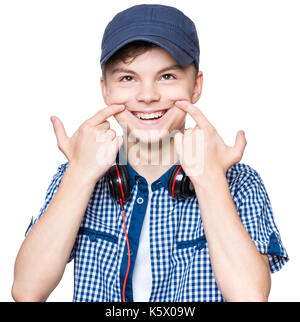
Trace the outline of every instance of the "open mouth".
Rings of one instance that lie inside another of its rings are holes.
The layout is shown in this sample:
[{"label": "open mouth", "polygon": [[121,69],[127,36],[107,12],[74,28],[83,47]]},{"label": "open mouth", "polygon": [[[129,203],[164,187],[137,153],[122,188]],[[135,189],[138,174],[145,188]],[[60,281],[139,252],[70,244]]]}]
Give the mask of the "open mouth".
[{"label": "open mouth", "polygon": [[153,120],[161,118],[167,111],[167,109],[163,110],[157,112],[151,113],[135,112],[132,112],[133,115],[142,120]]},{"label": "open mouth", "polygon": [[164,116],[166,115],[169,110],[170,109],[164,109],[159,111],[148,113],[141,112],[135,111],[130,111],[130,112],[139,122],[140,123],[150,125],[156,124],[160,122],[161,120],[165,118]]}]

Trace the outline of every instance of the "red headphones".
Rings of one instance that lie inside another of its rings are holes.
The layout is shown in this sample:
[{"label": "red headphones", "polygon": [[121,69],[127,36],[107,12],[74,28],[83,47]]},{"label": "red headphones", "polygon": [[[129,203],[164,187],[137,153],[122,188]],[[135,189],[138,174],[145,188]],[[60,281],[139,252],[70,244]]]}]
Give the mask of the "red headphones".
[{"label": "red headphones", "polygon": [[[119,203],[121,198],[123,204],[129,199],[130,195],[129,176],[125,165],[116,164],[110,168],[105,175],[111,197]],[[170,195],[175,199],[180,196],[184,198],[190,197],[195,195],[194,187],[189,178],[184,172],[181,165],[175,165],[170,174],[168,182],[168,190]]]},{"label": "red headphones", "polygon": [[[108,186],[109,192],[112,198],[113,199],[120,204],[123,216],[123,222],[125,235],[127,244],[128,258],[128,265],[126,275],[124,280],[122,298],[125,303],[125,289],[128,275],[130,267],[130,249],[129,242],[127,234],[125,216],[124,207],[124,203],[127,202],[130,197],[130,192],[129,177],[126,166],[124,165],[115,164],[109,169],[105,175],[105,179]],[[168,191],[171,196],[175,199],[180,196],[184,198],[190,197],[195,195],[195,191],[192,183],[188,177],[184,172],[181,165],[176,165],[172,170],[169,177],[168,184]]]}]

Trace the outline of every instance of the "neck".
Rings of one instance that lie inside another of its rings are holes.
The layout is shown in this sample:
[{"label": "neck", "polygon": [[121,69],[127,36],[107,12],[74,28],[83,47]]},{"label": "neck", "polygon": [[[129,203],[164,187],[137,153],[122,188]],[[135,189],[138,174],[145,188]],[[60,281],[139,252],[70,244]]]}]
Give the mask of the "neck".
[{"label": "neck", "polygon": [[128,136],[123,135],[124,143],[124,150],[126,157],[126,159],[130,164],[140,175],[144,176],[149,184],[153,182],[157,179],[164,173],[174,164],[179,160],[178,156],[175,149],[174,142],[174,136],[170,136],[166,135],[163,139],[155,141],[147,142],[143,142],[139,140],[135,142],[128,140]]}]

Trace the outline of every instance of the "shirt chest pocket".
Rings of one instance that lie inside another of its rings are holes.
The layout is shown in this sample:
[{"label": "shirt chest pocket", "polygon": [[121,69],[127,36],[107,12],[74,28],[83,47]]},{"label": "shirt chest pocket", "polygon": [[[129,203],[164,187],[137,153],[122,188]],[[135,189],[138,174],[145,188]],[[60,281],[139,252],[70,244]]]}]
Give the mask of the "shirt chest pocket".
[{"label": "shirt chest pocket", "polygon": [[77,245],[75,256],[76,262],[79,266],[78,267],[82,266],[86,267],[86,271],[94,275],[94,271],[97,267],[98,272],[102,277],[107,275],[108,273],[107,269],[112,270],[116,266],[115,263],[117,262],[118,254],[118,240],[117,236],[110,233],[104,231],[91,229],[92,228],[81,227],[78,234]]},{"label": "shirt chest pocket", "polygon": [[206,245],[206,239],[205,235],[203,235],[199,237],[199,238],[191,240],[177,241],[177,249],[178,251],[192,248],[193,247],[195,247],[195,250],[199,250],[203,249]]},{"label": "shirt chest pocket", "polygon": [[[173,252],[171,257],[170,264],[170,275],[171,273],[170,279],[176,279],[180,276],[193,276],[199,269],[204,258],[206,257],[207,249],[206,244],[207,246],[205,235],[204,235],[194,239],[177,241]],[[178,292],[180,291],[178,288]]]},{"label": "shirt chest pocket", "polygon": [[74,269],[75,281],[74,290],[75,288],[74,298],[79,299],[84,294],[92,295],[94,297],[88,297],[88,301],[107,301],[111,302],[116,300],[114,295],[117,294],[116,288],[119,284],[118,269],[118,236],[106,231],[101,231],[99,227],[97,230],[85,227],[81,227],[78,232],[76,253],[75,254],[75,262]]},{"label": "shirt chest pocket", "polygon": [[105,232],[83,227],[81,227],[78,234],[81,235],[87,236],[88,237],[90,242],[95,242],[98,240],[103,240],[112,243],[117,244],[118,240],[118,239],[114,234]]}]

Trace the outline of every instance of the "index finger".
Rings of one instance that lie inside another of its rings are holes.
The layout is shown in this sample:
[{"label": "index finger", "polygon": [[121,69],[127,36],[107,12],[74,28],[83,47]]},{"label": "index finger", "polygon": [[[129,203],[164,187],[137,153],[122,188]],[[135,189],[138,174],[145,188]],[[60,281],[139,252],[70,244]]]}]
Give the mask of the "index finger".
[{"label": "index finger", "polygon": [[88,123],[94,126],[98,125],[105,121],[105,120],[111,116],[120,112],[125,108],[125,105],[122,104],[122,105],[113,104],[103,108],[86,121]]},{"label": "index finger", "polygon": [[192,104],[186,101],[177,101],[176,100],[175,105],[187,113],[189,113],[196,122],[198,126],[202,129],[206,127],[208,127],[212,126],[212,125],[200,110],[200,109],[195,106]]}]

